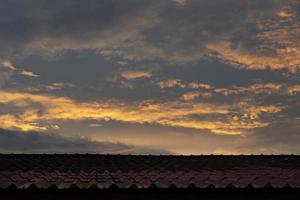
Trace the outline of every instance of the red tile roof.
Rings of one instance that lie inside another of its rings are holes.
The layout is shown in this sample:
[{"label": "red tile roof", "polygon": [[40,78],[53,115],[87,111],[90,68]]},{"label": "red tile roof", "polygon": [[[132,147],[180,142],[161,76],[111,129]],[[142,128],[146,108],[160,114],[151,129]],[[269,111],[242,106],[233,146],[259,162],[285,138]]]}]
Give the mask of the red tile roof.
[{"label": "red tile roof", "polygon": [[97,188],[104,189],[113,187],[120,188],[187,188],[191,187],[196,188],[202,188],[213,187],[217,188],[236,187],[252,187],[257,188],[272,187],[281,188],[285,187],[300,188],[300,156],[289,155],[273,156],[218,156],[214,155],[208,156],[143,156],[121,155],[28,155],[2,154],[0,157],[0,188],[3,189],[11,187],[22,188],[47,188],[51,187],[58,188]]}]

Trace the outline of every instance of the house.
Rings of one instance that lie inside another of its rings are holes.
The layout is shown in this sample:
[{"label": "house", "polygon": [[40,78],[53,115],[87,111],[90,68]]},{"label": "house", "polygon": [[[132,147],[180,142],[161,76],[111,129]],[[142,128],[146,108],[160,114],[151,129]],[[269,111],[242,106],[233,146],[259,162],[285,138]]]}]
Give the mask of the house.
[{"label": "house", "polygon": [[228,156],[218,155],[177,156],[129,155],[107,155],[75,154],[40,154],[36,155],[22,154],[0,154],[0,197],[12,199],[64,199],[68,198],[75,199],[111,199],[115,200],[122,199],[195,199],[252,199],[256,198],[275,199],[300,199],[300,156],[290,155],[252,155],[248,156],[242,155],[232,155]]}]

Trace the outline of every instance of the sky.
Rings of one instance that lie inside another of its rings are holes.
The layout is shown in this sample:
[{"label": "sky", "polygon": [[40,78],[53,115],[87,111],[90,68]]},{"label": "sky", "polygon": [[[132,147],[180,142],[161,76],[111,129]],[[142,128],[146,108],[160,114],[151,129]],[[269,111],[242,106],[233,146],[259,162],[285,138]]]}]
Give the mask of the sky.
[{"label": "sky", "polygon": [[1,0],[0,9],[0,153],[75,153],[130,154],[300,154],[300,0],[166,0],[162,1],[148,0]]}]

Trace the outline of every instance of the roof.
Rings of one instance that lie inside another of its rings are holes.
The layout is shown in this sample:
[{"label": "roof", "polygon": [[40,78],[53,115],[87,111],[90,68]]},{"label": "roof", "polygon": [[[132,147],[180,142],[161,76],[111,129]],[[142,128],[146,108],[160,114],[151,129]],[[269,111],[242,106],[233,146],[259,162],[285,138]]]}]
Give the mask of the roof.
[{"label": "roof", "polygon": [[168,156],[114,155],[37,155],[15,154],[0,154],[0,188],[56,188],[60,189],[75,188],[96,188],[100,189],[115,188],[209,188],[213,187],[218,188],[236,187],[241,188],[263,188],[267,187],[282,188],[287,187],[296,188],[300,188],[300,156],[289,155],[275,156],[231,156],[213,155],[191,156]]}]

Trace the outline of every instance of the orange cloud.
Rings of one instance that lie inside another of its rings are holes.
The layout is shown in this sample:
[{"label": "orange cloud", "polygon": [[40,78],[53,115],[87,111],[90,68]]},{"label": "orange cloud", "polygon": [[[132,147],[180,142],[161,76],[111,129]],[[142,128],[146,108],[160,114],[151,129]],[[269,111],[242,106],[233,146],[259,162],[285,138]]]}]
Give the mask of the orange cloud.
[{"label": "orange cloud", "polygon": [[295,86],[290,86],[288,89],[288,93],[291,95],[293,95],[297,93],[300,93],[300,85],[293,85]]},{"label": "orange cloud", "polygon": [[285,18],[289,18],[290,19],[294,17],[295,15],[295,14],[289,11],[285,10],[281,10],[277,12],[277,15],[280,17]]},{"label": "orange cloud", "polygon": [[9,70],[17,72],[22,75],[24,76],[33,77],[39,77],[39,75],[37,75],[32,72],[24,70],[21,70],[14,66],[14,63],[13,65],[12,61],[5,59],[7,60],[4,60],[0,61],[0,65],[3,65],[1,66]]},{"label": "orange cloud", "polygon": [[24,118],[19,118],[19,117],[12,114],[7,114],[3,115],[0,115],[0,119],[1,123],[0,127],[6,129],[18,129],[24,131],[33,131],[31,130],[38,131],[44,131],[48,129],[45,127],[40,126],[36,123],[32,121],[28,121],[23,119]]},{"label": "orange cloud", "polygon": [[185,83],[184,85],[180,80],[174,79],[170,79],[162,81],[161,81],[157,83],[159,87],[163,89],[163,88],[167,88],[180,87],[184,88],[185,87]]},{"label": "orange cloud", "polygon": [[1,62],[0,60],[0,64],[3,65],[1,66],[9,70],[14,70],[12,71],[16,70],[17,70],[17,69],[10,60],[2,60]]},{"label": "orange cloud", "polygon": [[292,9],[288,7],[280,10],[273,15],[259,17],[255,20],[256,22],[257,33],[251,37],[257,41],[257,44],[249,50],[245,47],[233,45],[232,43],[225,39],[220,41],[207,44],[206,48],[210,51],[212,56],[216,56],[222,61],[238,67],[253,70],[257,70],[270,69],[274,70],[281,69],[288,69],[291,73],[295,73],[299,69],[300,63],[300,44],[299,40],[300,30],[300,25],[296,16]]},{"label": "orange cloud", "polygon": [[122,71],[120,75],[122,75],[120,76],[128,80],[136,79],[141,78],[149,78],[153,75],[152,74],[151,72],[143,71],[123,71],[123,73]]},{"label": "orange cloud", "polygon": [[72,88],[77,86],[71,83],[66,83],[56,82],[58,83],[53,83],[49,85],[48,85],[45,87],[49,90],[56,90],[64,88]]},{"label": "orange cloud", "polygon": [[158,86],[163,89],[166,88],[171,88],[178,87],[182,88],[199,89],[209,89],[212,87],[208,84],[202,83],[190,82],[192,83],[186,83],[180,80],[176,79],[166,79],[168,80],[164,80],[157,83]]},{"label": "orange cloud", "polygon": [[218,88],[214,89],[214,92],[219,93],[220,93],[226,96],[230,95],[247,94],[255,95],[264,94],[270,95],[274,94],[287,95],[292,95],[300,92],[300,86],[298,85],[291,85],[280,83],[259,83],[248,86],[235,86],[231,88]]},{"label": "orange cloud", "polygon": [[191,82],[193,83],[189,83],[185,86],[192,89],[201,89],[199,88],[206,89],[211,89],[211,86],[209,84],[199,83]]},{"label": "orange cloud", "polygon": [[[223,61],[237,67],[249,69],[253,70],[272,69],[283,69],[288,68],[291,72],[295,72],[300,64],[300,48],[288,49],[282,50],[278,49],[278,54],[274,56],[269,56],[250,54],[242,53],[237,50],[232,49],[230,43],[224,42],[223,43],[213,44],[208,44],[207,47],[211,52],[215,53],[214,55]],[[290,53],[287,51],[293,51]]]},{"label": "orange cloud", "polygon": [[[165,126],[179,127],[201,129],[207,129],[216,134],[240,134],[249,129],[268,126],[269,122],[263,121],[259,117],[264,114],[275,114],[281,111],[284,107],[273,105],[264,106],[252,105],[244,103],[233,105],[219,105],[207,103],[196,103],[170,102],[160,103],[152,101],[145,101],[133,104],[132,103],[108,101],[109,102],[87,102],[81,103],[65,97],[57,97],[46,95],[37,95],[26,93],[8,92],[0,91],[0,102],[2,106],[6,105],[8,108],[12,105],[18,108],[19,112],[0,115],[1,122],[0,127],[8,129],[35,130],[45,130],[52,126],[54,121],[65,120],[96,120],[100,121],[107,120],[113,120],[131,123],[140,123],[159,124]],[[221,116],[221,119],[209,120],[205,119],[205,116],[215,114]],[[234,120],[232,116],[237,114],[238,112],[241,120]],[[200,118],[195,118],[192,116],[200,116]]]},{"label": "orange cloud", "polygon": [[182,95],[182,99],[187,100],[192,100],[198,97],[201,97],[208,98],[212,97],[212,94],[208,92],[200,93],[202,92],[190,92],[186,93]]},{"label": "orange cloud", "polygon": [[35,74],[32,72],[23,70],[22,72],[21,70],[21,74],[25,76],[32,77],[39,77],[39,75]]}]

